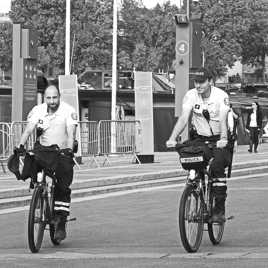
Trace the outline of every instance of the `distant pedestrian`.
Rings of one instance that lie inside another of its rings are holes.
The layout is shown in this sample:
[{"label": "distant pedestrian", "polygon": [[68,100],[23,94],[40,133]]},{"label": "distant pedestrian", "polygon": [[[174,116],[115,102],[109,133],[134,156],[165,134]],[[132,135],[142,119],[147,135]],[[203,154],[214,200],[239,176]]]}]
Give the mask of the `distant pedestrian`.
[{"label": "distant pedestrian", "polygon": [[247,119],[246,127],[246,131],[249,135],[249,139],[250,139],[249,143],[249,147],[248,152],[250,152],[251,153],[253,148],[254,148],[254,152],[257,153],[257,149],[259,142],[259,134],[262,128],[262,113],[259,105],[258,102],[253,102],[252,104],[252,108],[249,113]]},{"label": "distant pedestrian", "polygon": [[228,115],[228,128],[230,132],[230,134],[234,136],[236,140],[237,138],[237,128],[239,115],[233,110],[231,102],[229,105],[230,109]]},{"label": "distant pedestrian", "polygon": [[228,120],[227,118],[228,126],[228,138],[229,142],[232,142],[233,146],[233,151],[236,151],[237,145],[238,131],[237,131],[239,120],[239,114],[234,111],[232,107],[232,106],[231,102],[229,105],[230,109],[228,115]]}]

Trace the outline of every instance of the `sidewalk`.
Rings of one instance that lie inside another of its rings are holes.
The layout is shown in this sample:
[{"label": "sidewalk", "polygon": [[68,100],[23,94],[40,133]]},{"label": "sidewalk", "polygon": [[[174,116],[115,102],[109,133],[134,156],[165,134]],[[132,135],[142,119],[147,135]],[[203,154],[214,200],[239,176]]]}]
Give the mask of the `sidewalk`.
[{"label": "sidewalk", "polygon": [[[84,182],[106,179],[122,178],[138,176],[143,176],[146,174],[154,174],[154,177],[159,178],[165,176],[174,177],[179,171],[184,172],[180,166],[178,155],[176,152],[155,152],[155,162],[146,164],[135,164],[131,163],[131,158],[124,159],[120,158],[112,157],[110,166],[100,167],[99,168],[94,165],[89,165],[87,160],[83,160],[85,163],[80,165],[80,169],[75,166],[74,181],[72,182],[80,184]],[[252,167],[256,166],[256,163],[261,163],[265,164],[267,162],[268,167],[268,143],[264,143],[259,146],[259,153],[250,153],[247,151],[248,147],[247,145],[242,145],[238,146],[233,159],[233,167],[238,166],[243,164],[245,166]],[[28,189],[28,182],[17,181],[14,175],[8,171],[6,174],[0,171],[0,192],[18,189]]]}]

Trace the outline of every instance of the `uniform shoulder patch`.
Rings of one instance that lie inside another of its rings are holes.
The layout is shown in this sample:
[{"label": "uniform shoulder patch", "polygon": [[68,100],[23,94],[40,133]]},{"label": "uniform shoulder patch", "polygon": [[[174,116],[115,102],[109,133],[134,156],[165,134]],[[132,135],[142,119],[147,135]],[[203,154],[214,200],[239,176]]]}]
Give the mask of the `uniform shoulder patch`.
[{"label": "uniform shoulder patch", "polygon": [[78,117],[77,113],[73,112],[72,114],[71,112],[71,117],[73,120],[77,120],[78,118]]}]

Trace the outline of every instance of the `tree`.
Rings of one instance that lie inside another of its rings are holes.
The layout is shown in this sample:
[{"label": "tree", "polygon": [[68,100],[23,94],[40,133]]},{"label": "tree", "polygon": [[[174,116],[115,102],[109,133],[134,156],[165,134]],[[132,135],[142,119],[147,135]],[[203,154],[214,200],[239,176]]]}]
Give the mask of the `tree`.
[{"label": "tree", "polygon": [[[105,0],[93,1],[73,0],[71,3],[71,38],[75,38],[75,42],[72,72],[81,72],[88,67],[103,67],[111,66],[111,62],[112,48],[111,44],[112,36],[112,0],[104,1]],[[57,71],[56,75],[63,72],[64,67],[65,35],[65,0],[13,0],[10,15],[13,22],[21,23],[25,27],[32,27],[38,32],[38,44],[42,57],[38,57],[38,67],[47,72],[52,68]]]},{"label": "tree", "polygon": [[74,73],[82,73],[87,68],[95,68],[110,69],[112,64],[112,33],[113,17],[112,19],[113,9],[112,0],[104,1],[105,0],[97,1],[89,1],[85,2],[76,0],[72,8],[73,12],[72,30],[75,35],[74,63]]},{"label": "tree", "polygon": [[202,43],[201,45],[205,55],[205,66],[212,71],[215,77],[223,76],[226,72],[226,66],[232,67],[234,63],[241,55],[241,46],[239,42],[239,37],[241,33],[247,31],[248,25],[248,14],[249,10],[247,7],[245,0],[227,0],[223,1],[219,0],[200,0],[200,11],[202,15],[201,27],[203,32]]},{"label": "tree", "polygon": [[159,69],[169,70],[175,57],[175,43],[176,39],[175,34],[175,29],[174,16],[178,11],[177,6],[171,5],[169,1],[162,6],[158,4],[152,9],[145,8],[141,1],[129,0],[124,0],[120,14],[120,26],[124,34],[119,43],[121,45],[118,47],[126,52],[132,60],[135,68],[144,71],[156,71]]},{"label": "tree", "polygon": [[[215,76],[223,75],[226,71],[226,65],[231,67],[238,58],[242,57],[243,62],[263,65],[263,56],[267,51],[267,0],[200,0],[198,5],[191,3],[192,12],[202,14],[201,24],[203,35],[201,45],[205,55],[207,67],[212,70]],[[139,70],[145,71],[170,70],[175,57],[175,30],[174,15],[179,12],[178,7],[168,1],[162,5],[157,4],[154,8],[148,9],[143,5],[142,0],[122,0],[122,4],[118,18],[118,63],[125,69],[131,69],[135,67]],[[87,68],[111,69],[112,61],[112,44],[113,0],[71,0],[71,41],[73,53],[71,71],[80,74]],[[65,0],[14,0],[11,7],[10,17],[15,22],[21,23],[25,27],[32,27],[38,32],[38,67],[47,73],[54,68],[54,75],[63,73],[64,67],[65,35]],[[9,68],[11,61],[11,35],[10,30],[2,30],[0,34],[0,56],[5,64],[5,68]],[[3,40],[7,40],[4,45]]]},{"label": "tree", "polygon": [[232,67],[235,61],[242,58],[243,63],[251,64],[263,62],[263,56],[266,52],[265,40],[267,37],[267,0],[262,0],[258,1],[252,0],[200,0],[198,5],[191,2],[191,12],[202,14],[201,23],[203,35],[202,40],[202,48],[204,52],[206,61],[205,64],[214,74],[214,76],[222,76],[226,71],[226,66]]},{"label": "tree", "polygon": [[0,67],[2,71],[8,71],[11,69],[12,65],[12,24],[10,23],[1,23],[0,26]]},{"label": "tree", "polygon": [[268,1],[264,1],[260,0],[261,1],[255,2],[250,3],[252,8],[250,26],[247,32],[243,33],[241,36],[242,58],[242,63],[248,64],[257,68],[256,71],[264,82],[265,68],[265,57],[268,53]]},{"label": "tree", "polygon": [[[52,67],[62,71],[64,67],[64,40],[63,36],[65,31],[65,0],[52,0],[48,1],[44,0],[13,0],[11,6],[10,17],[14,23],[21,23],[24,28],[30,27],[37,31],[38,37],[38,44],[39,50],[43,52],[38,59],[38,67],[46,72],[48,72]],[[46,57],[40,57],[44,55],[45,52]]]}]

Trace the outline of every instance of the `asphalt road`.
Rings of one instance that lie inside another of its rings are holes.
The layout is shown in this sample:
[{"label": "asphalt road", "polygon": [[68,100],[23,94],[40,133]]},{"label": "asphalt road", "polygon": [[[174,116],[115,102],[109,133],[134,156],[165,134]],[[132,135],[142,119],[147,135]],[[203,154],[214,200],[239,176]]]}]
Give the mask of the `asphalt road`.
[{"label": "asphalt road", "polygon": [[268,267],[268,238],[267,234],[268,218],[267,208],[268,196],[268,179],[253,178],[249,179],[229,181],[227,215],[234,215],[234,219],[227,222],[223,240],[220,246],[212,246],[205,232],[199,253],[191,254],[186,253],[181,244],[177,226],[177,217],[178,203],[183,186],[160,188],[152,190],[143,190],[133,193],[120,193],[116,196],[103,195],[101,199],[86,200],[79,202],[74,202],[72,206],[72,216],[77,217],[77,221],[69,223],[67,239],[60,246],[55,247],[50,243],[48,233],[46,233],[41,251],[37,254],[30,254],[27,243],[27,211],[0,215],[1,226],[0,231],[0,267],[113,267],[117,268],[126,267],[134,268],[153,267],[238,267]]}]

